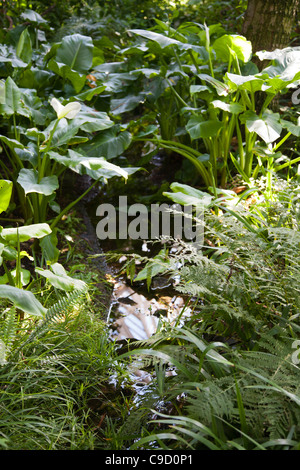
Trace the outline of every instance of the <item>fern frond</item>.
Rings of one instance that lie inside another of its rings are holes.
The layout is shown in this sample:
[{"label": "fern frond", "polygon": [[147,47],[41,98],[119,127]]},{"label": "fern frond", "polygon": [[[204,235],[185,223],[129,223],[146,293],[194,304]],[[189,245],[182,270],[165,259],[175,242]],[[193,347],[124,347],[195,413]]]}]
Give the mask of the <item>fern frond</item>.
[{"label": "fern frond", "polygon": [[26,341],[22,346],[31,342],[46,332],[50,329],[52,325],[56,323],[66,316],[73,310],[76,304],[80,303],[82,299],[85,294],[81,291],[74,291],[70,293],[66,293],[64,297],[59,300],[53,305],[48,309],[44,319],[39,323]]},{"label": "fern frond", "polygon": [[0,331],[0,337],[6,349],[6,355],[9,350],[11,346],[15,339],[17,331],[18,326],[18,322],[16,312],[16,307],[12,307],[8,309],[3,313],[4,317],[1,330]]}]

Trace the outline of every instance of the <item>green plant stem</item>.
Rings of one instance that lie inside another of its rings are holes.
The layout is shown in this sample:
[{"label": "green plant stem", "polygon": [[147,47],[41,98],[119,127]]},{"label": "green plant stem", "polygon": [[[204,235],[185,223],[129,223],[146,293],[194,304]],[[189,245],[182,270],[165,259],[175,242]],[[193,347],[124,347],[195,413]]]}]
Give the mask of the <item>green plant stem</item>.
[{"label": "green plant stem", "polygon": [[54,219],[50,226],[51,229],[53,230],[53,229],[57,224],[63,216],[65,214],[81,200],[84,196],[88,194],[91,189],[99,182],[100,178],[96,180],[95,180],[91,186],[81,195],[74,201],[72,202],[62,210],[58,216]]},{"label": "green plant stem", "polygon": [[[167,80],[170,86],[170,88],[175,95],[179,102],[185,107],[189,107],[189,106],[182,98],[177,92],[173,86],[170,80],[168,78]],[[195,115],[196,114],[195,111],[192,110],[191,112]]]},{"label": "green plant stem", "polygon": [[[209,173],[202,162],[197,159],[202,156],[199,152],[189,147],[174,141],[168,141],[157,139],[147,139],[147,140],[155,143],[159,146],[172,150],[180,154],[190,160],[195,166],[202,177],[206,186],[208,187],[213,185],[211,178]],[[143,139],[136,139],[139,140],[145,140]]]},{"label": "green plant stem", "polygon": [[291,134],[291,132],[288,132],[280,141],[278,144],[276,144],[273,150],[274,152],[289,138]]}]

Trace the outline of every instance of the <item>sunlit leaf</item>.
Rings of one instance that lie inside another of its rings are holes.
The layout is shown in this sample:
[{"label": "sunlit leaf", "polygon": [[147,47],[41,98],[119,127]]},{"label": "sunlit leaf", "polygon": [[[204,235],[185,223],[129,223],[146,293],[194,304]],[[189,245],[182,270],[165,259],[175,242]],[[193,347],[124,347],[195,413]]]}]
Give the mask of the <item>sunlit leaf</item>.
[{"label": "sunlit leaf", "polygon": [[252,47],[251,42],[244,37],[239,35],[223,35],[214,42],[212,46],[216,53],[218,58],[224,61],[229,61],[230,56],[232,51],[237,55],[238,59],[245,63],[249,61],[251,57],[252,53]]},{"label": "sunlit leaf", "polygon": [[20,241],[21,243],[29,240],[32,238],[37,238],[39,239],[50,234],[51,230],[47,223],[42,223],[38,224],[34,224],[25,226],[21,226],[16,228],[4,228],[0,234],[0,238],[7,242],[11,245],[16,245]]},{"label": "sunlit leaf", "polygon": [[9,205],[11,197],[13,186],[13,185],[12,181],[4,180],[0,180],[0,213],[6,211]]},{"label": "sunlit leaf", "polygon": [[16,287],[11,286],[7,285],[0,285],[0,297],[9,299],[15,306],[19,308],[26,313],[32,315],[41,317],[45,315],[47,311],[43,306],[36,298],[32,292],[23,290]]},{"label": "sunlit leaf", "polygon": [[75,290],[87,290],[87,285],[84,281],[77,279],[73,278],[67,274],[63,266],[59,263],[53,263],[51,266],[52,271],[47,269],[37,268],[35,270],[37,273],[46,278],[47,278],[51,285],[61,290],[68,292]]},{"label": "sunlit leaf", "polygon": [[39,175],[38,171],[31,169],[26,169],[24,168],[20,170],[17,180],[24,190],[26,196],[29,193],[38,193],[47,196],[51,195],[59,186],[58,179],[56,175],[51,176],[47,176],[43,178],[39,181]]}]

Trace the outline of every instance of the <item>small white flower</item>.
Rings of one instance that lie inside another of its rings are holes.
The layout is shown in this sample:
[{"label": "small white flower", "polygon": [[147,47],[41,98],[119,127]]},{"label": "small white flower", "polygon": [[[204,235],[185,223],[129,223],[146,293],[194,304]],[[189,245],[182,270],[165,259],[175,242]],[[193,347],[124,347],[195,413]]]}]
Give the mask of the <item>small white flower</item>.
[{"label": "small white flower", "polygon": [[81,109],[81,107],[80,103],[76,102],[71,102],[64,106],[55,98],[53,98],[50,103],[52,107],[53,107],[57,114],[57,117],[59,120],[63,118],[72,119],[78,114]]}]

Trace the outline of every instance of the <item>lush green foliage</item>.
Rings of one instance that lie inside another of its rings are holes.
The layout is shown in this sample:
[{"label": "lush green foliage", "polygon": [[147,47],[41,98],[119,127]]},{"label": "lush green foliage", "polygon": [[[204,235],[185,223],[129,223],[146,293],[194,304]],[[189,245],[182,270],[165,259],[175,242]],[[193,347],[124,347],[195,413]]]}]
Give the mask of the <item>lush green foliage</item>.
[{"label": "lush green foliage", "polygon": [[[252,62],[251,42],[235,32],[246,2],[236,1],[143,2],[138,8],[133,1],[69,2],[53,2],[47,11],[39,1],[0,2],[2,8],[0,42],[0,266],[0,447],[4,449],[232,449],[299,449],[300,429],[299,359],[298,355],[300,254],[299,223],[299,119],[295,109],[277,113],[270,108],[274,97],[284,96],[299,85],[300,51],[296,48],[257,53],[260,59],[271,61],[261,73]],[[63,220],[92,188],[136,177],[142,171],[151,169],[152,157],[162,149],[169,165],[179,157],[193,169],[193,178],[162,185],[157,192],[165,200],[201,208],[204,238],[200,249],[180,240],[167,240],[158,255],[150,259],[129,255],[124,270],[133,282],[145,282],[148,289],[157,273],[181,280],[175,287],[188,301],[190,315],[184,310],[173,322],[161,317],[157,333],[145,342],[126,346],[119,351],[102,319],[107,306],[97,303],[99,278],[81,259],[74,246],[64,259],[61,240],[69,240]],[[152,380],[142,393],[135,394],[129,370],[138,367],[151,371]],[[89,187],[70,198],[64,178],[71,174],[89,177]],[[257,94],[263,93],[263,104],[257,109]],[[168,250],[175,244],[177,251]]]}]

